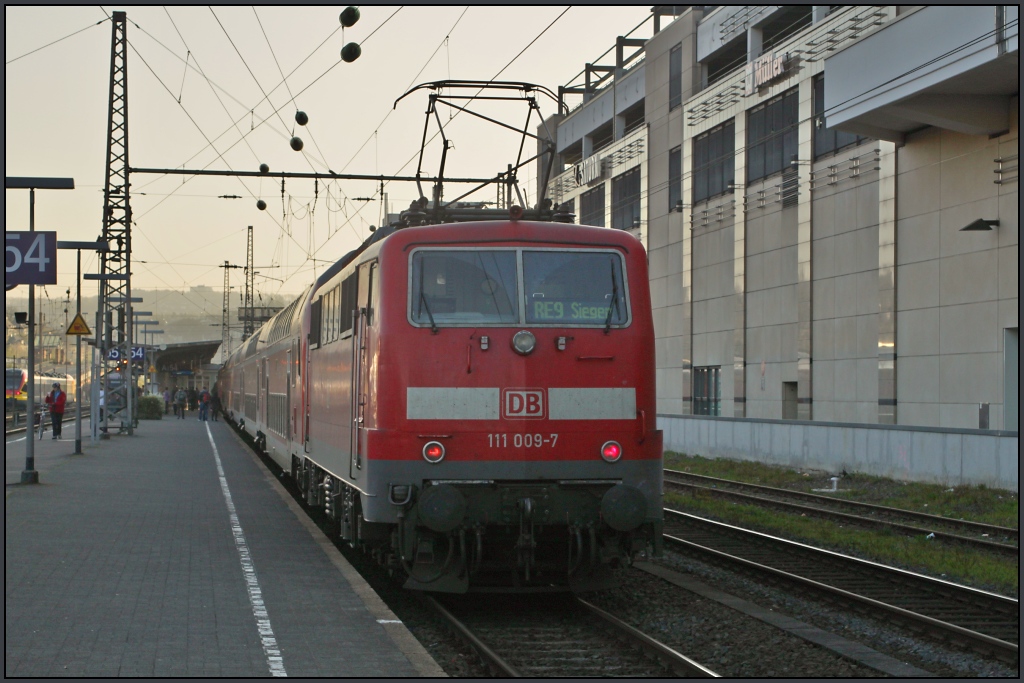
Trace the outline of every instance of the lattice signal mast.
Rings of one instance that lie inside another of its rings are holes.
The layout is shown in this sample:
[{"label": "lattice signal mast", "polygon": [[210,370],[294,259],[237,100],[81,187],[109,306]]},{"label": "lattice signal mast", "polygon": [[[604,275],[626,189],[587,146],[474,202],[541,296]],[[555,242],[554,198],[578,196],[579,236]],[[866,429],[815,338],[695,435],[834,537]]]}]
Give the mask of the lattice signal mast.
[{"label": "lattice signal mast", "polygon": [[223,298],[222,319],[222,337],[221,358],[222,364],[226,361],[231,352],[230,345],[230,327],[229,304],[230,282],[229,273],[230,269],[239,269],[243,267],[226,262],[221,266],[224,270]]},{"label": "lattice signal mast", "polygon": [[247,257],[245,269],[244,314],[244,324],[242,338],[242,342],[246,341],[254,332],[255,321],[253,308],[254,284],[253,235],[253,227],[248,225],[247,246]]},{"label": "lattice signal mast", "polygon": [[[135,395],[131,355],[133,332],[130,272],[131,242],[131,210],[129,200],[127,29],[126,12],[113,11],[108,123],[107,160],[105,179],[102,240],[107,242],[110,250],[101,254],[98,319],[96,327],[98,355],[98,371],[93,376],[99,380],[95,384],[104,391],[103,431],[108,434],[110,423],[132,435]],[[93,439],[97,438],[99,422],[94,420]]]}]

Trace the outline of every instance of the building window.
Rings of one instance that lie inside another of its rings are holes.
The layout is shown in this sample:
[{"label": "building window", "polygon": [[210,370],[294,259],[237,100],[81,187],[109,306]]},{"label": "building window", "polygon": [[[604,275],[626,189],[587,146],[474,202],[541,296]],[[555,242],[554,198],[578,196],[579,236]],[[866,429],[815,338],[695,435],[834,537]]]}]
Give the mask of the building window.
[{"label": "building window", "polygon": [[580,162],[583,158],[582,154],[583,146],[582,140],[579,140],[571,145],[561,152],[561,161],[563,166],[571,166]]},{"label": "building window", "polygon": [[644,125],[645,121],[645,103],[642,99],[640,102],[624,111],[621,115],[623,119],[623,128],[624,126],[623,137]]},{"label": "building window", "polygon": [[592,142],[592,154],[595,153],[614,142],[614,129],[613,122],[610,121],[594,130],[589,134]]},{"label": "building window", "polygon": [[734,179],[735,126],[734,121],[730,121],[696,137],[693,142],[693,204],[729,191]]},{"label": "building window", "polygon": [[669,151],[669,157],[668,180],[669,184],[668,191],[668,211],[671,212],[676,209],[677,205],[681,205],[682,200],[681,187],[682,162],[681,147],[677,147]]},{"label": "building window", "polygon": [[748,111],[747,128],[747,183],[752,182],[779,172],[789,167],[791,161],[797,159],[798,129],[798,89],[794,88]]},{"label": "building window", "polygon": [[580,196],[580,207],[581,211],[580,224],[602,227],[605,227],[605,194],[604,183],[602,183],[595,188],[585,193]]},{"label": "building window", "polygon": [[721,391],[720,387],[721,381],[721,366],[712,366],[710,367],[698,367],[693,369],[694,377],[693,414],[700,415],[719,416],[721,412]]},{"label": "building window", "polygon": [[815,78],[813,86],[814,90],[814,155],[815,159],[834,153],[839,150],[849,146],[861,143],[871,138],[825,127],[824,84],[824,78],[822,74]]},{"label": "building window", "polygon": [[576,214],[575,205],[575,198],[571,198],[561,203],[558,207],[557,212],[567,214],[572,214],[574,218]]},{"label": "building window", "polygon": [[612,179],[612,228],[626,230],[639,226],[640,214],[640,197],[641,193],[640,182],[640,168],[637,167]]},{"label": "building window", "polygon": [[669,78],[669,105],[671,110],[682,105],[682,48],[681,44],[671,48],[669,59],[669,67],[670,71]]}]

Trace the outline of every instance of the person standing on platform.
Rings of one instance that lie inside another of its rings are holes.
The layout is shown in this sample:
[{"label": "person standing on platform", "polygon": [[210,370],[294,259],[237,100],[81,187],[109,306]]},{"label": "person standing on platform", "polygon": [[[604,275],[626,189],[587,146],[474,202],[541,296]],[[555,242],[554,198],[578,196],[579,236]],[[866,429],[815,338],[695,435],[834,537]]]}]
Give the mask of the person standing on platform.
[{"label": "person standing on platform", "polygon": [[45,397],[45,402],[49,407],[53,434],[52,439],[61,439],[62,431],[62,422],[67,396],[66,392],[62,391],[59,383],[54,382],[52,391]]},{"label": "person standing on platform", "polygon": [[166,387],[164,387],[163,394],[163,399],[165,403],[165,416],[169,413],[172,396],[170,390]]},{"label": "person standing on platform", "polygon": [[188,395],[184,388],[179,388],[175,396],[176,410],[179,419],[185,419],[186,406]]},{"label": "person standing on platform", "polygon": [[203,387],[198,397],[199,415],[198,419],[201,421],[208,421],[208,416],[211,397],[206,387]]},{"label": "person standing on platform", "polygon": [[218,421],[217,415],[221,408],[219,394],[216,388],[211,393],[211,410],[213,421]]}]

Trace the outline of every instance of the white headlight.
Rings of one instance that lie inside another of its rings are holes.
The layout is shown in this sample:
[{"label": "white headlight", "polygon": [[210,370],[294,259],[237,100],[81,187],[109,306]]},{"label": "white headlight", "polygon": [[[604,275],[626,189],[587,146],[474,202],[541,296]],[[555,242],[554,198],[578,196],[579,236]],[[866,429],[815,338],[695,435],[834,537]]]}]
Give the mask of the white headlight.
[{"label": "white headlight", "polygon": [[536,337],[529,331],[523,330],[516,333],[512,339],[512,346],[515,351],[522,355],[527,355],[534,350],[536,343]]}]

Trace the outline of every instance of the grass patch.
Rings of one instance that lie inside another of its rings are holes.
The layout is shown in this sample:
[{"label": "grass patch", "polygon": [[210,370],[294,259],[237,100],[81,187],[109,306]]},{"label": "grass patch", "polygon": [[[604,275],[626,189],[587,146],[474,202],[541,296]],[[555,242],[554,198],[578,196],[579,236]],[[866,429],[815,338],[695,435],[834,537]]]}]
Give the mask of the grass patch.
[{"label": "grass patch", "polygon": [[[857,473],[843,474],[838,485],[839,493],[830,495],[850,500],[1014,528],[1019,527],[1019,496],[1016,492],[979,486],[962,485],[950,487],[942,485],[899,481]],[[696,474],[811,493],[814,488],[830,488],[833,473],[797,470],[755,462],[713,459],[667,451],[664,456],[665,467]]]},{"label": "grass patch", "polygon": [[903,567],[913,571],[1015,596],[1019,587],[1019,565],[1017,559],[994,556],[988,553],[936,543],[921,537],[909,537],[882,530],[876,531],[846,527],[834,522],[714,499],[710,495],[698,493],[692,495],[666,491],[665,504],[678,510],[716,519],[724,522],[887,564]]}]

